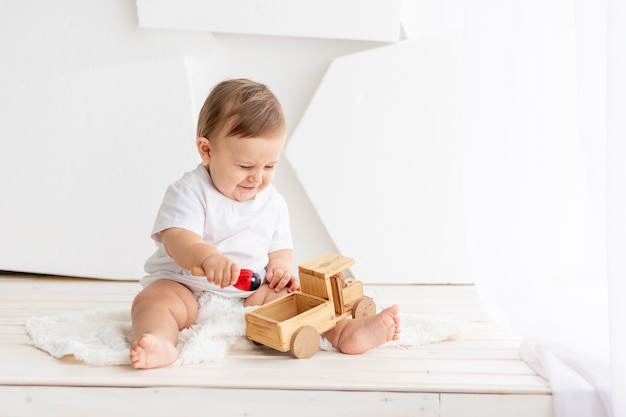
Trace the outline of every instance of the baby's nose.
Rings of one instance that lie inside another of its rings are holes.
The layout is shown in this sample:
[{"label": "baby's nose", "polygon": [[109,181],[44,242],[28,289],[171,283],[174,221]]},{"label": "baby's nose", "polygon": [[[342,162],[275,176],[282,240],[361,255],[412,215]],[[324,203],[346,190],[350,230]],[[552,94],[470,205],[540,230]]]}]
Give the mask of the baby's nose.
[{"label": "baby's nose", "polygon": [[249,177],[249,181],[253,183],[260,183],[262,180],[263,176],[261,171],[254,171]]}]

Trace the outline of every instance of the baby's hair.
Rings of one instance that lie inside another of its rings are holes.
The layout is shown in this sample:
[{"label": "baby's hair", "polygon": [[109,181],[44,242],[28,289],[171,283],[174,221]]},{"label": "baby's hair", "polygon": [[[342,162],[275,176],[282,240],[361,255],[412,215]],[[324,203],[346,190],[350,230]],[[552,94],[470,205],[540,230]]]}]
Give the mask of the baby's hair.
[{"label": "baby's hair", "polygon": [[256,137],[275,132],[286,125],[282,107],[277,99],[267,86],[247,79],[233,79],[223,81],[215,86],[205,101],[199,115],[197,137],[211,138],[222,133],[226,136],[245,137]]}]

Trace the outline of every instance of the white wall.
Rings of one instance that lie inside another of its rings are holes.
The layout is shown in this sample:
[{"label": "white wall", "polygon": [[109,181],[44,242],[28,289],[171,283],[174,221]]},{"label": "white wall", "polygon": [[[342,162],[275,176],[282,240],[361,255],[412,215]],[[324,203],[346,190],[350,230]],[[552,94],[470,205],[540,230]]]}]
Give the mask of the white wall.
[{"label": "white wall", "polygon": [[[276,26],[267,15],[264,35],[191,30],[140,28],[136,2],[128,0],[102,1],[67,0],[48,2],[10,0],[0,3],[0,246],[0,269],[64,275],[123,279],[136,279],[142,275],[143,260],[154,250],[148,235],[166,185],[198,162],[193,143],[197,112],[210,87],[223,78],[247,77],[269,84],[284,105],[291,134],[296,129],[332,61],[338,57],[387,45],[392,41],[400,41],[399,2],[370,0],[352,14],[344,9],[339,16],[321,12],[315,31],[299,36],[297,23],[273,33]],[[337,250],[332,230],[327,229],[287,158],[282,161],[275,182],[290,203],[297,264],[327,250]],[[457,12],[443,16],[439,10],[440,25],[426,33],[404,18],[405,32],[415,32],[427,42],[429,37],[457,24]],[[379,25],[385,25],[384,37],[371,23],[369,33],[345,28],[363,28],[368,11],[377,8],[394,13],[378,13]],[[442,254],[428,268],[447,259],[465,259],[456,241],[453,253]],[[468,281],[462,266],[457,276],[444,278],[449,281]],[[430,181],[429,187],[450,186],[425,177],[417,181]],[[334,2],[318,1],[316,8],[332,7]],[[224,5],[234,3],[214,0],[200,4]],[[436,236],[418,236],[423,246]],[[392,274],[378,280],[395,282]],[[435,222],[444,224],[446,213]],[[251,1],[237,0],[240,7]],[[262,8],[263,2],[252,2]]]}]

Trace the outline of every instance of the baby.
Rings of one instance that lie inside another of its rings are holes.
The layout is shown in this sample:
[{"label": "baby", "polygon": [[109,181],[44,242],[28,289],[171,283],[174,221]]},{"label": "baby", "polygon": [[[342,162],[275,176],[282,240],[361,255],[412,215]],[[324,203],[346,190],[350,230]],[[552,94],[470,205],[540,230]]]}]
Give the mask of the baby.
[{"label": "baby", "polygon": [[[132,304],[132,343],[130,355],[133,368],[144,369],[171,365],[178,357],[178,331],[194,324],[199,310],[198,298],[203,291],[211,291],[227,297],[243,298],[245,306],[261,305],[300,289],[299,277],[293,273],[292,244],[287,204],[271,183],[286,140],[287,129],[282,107],[274,95],[265,85],[244,79],[221,81],[209,94],[199,115],[196,145],[202,163],[169,186],[158,213],[152,233],[158,248],[145,264],[147,275],[140,280],[143,288]],[[341,353],[358,354],[400,337],[398,308],[393,305],[374,316],[342,320],[324,335]],[[259,273],[263,283],[255,291],[243,291],[234,287],[242,267]],[[203,268],[205,276],[194,276],[190,271],[195,267]]]}]

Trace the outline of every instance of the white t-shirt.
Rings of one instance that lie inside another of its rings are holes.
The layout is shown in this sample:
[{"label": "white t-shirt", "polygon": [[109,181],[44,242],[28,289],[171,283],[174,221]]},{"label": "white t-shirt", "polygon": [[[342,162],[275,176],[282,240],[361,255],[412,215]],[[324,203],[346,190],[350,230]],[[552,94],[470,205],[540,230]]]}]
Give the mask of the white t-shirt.
[{"label": "white t-shirt", "polygon": [[289,222],[288,208],[284,199],[271,184],[253,200],[241,202],[226,197],[215,188],[209,174],[201,163],[197,168],[184,174],[182,178],[170,185],[163,200],[152,231],[152,237],[156,242],[157,250],[146,262],[144,268],[148,275],[140,280],[143,287],[159,279],[170,279],[184,284],[194,291],[213,291],[228,297],[245,298],[254,292],[242,291],[231,286],[223,289],[206,281],[206,278],[192,276],[190,271],[182,268],[167,254],[161,242],[160,232],[173,227],[186,229],[196,233],[239,266],[257,272],[265,282],[265,268],[269,259],[268,254],[280,250],[293,248]]}]

